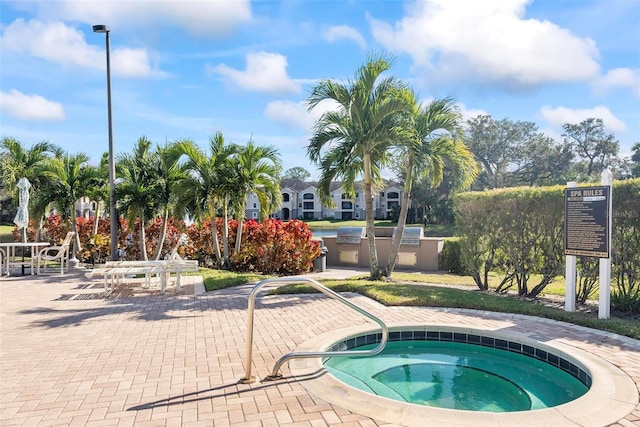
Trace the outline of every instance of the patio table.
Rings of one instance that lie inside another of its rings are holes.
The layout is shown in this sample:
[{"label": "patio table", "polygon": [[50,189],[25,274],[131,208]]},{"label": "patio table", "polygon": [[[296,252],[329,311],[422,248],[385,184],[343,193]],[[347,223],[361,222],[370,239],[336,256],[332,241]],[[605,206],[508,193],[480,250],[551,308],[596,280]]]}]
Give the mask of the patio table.
[{"label": "patio table", "polygon": [[[43,247],[49,246],[50,242],[6,242],[4,243],[0,243],[0,249],[3,253],[4,265],[4,274],[3,271],[3,266],[0,265],[0,275],[5,274],[9,276],[10,266],[21,265],[22,267],[22,273],[24,276],[25,265],[30,263],[31,275],[35,275],[35,268],[34,270],[35,261],[34,257],[37,256],[38,250]],[[29,248],[31,257],[29,261],[25,261],[25,250]],[[22,258],[20,261],[16,255],[16,249],[22,248]]]}]

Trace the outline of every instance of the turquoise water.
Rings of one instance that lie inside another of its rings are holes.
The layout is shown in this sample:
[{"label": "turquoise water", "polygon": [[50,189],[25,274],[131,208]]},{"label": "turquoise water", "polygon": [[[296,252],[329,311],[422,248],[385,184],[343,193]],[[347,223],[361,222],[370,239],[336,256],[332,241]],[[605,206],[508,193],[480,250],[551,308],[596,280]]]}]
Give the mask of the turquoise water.
[{"label": "turquoise water", "polygon": [[[449,409],[496,412],[523,411],[556,406],[578,398],[589,390],[586,386],[565,371],[530,357],[489,347],[451,342],[427,341],[396,341],[388,343],[383,352],[373,357],[333,357],[325,361],[325,368],[337,378],[353,387],[382,396],[411,403]],[[367,345],[356,349],[369,349],[374,345]]]}]

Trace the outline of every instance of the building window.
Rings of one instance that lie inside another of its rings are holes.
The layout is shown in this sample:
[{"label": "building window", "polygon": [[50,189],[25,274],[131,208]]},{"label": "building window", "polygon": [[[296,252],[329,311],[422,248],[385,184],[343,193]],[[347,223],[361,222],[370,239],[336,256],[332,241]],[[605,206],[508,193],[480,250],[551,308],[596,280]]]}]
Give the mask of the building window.
[{"label": "building window", "polygon": [[301,201],[299,204],[299,208],[302,208],[302,204]]},{"label": "building window", "polygon": [[352,202],[348,201],[343,201],[342,204],[342,209],[352,209],[353,207]]},{"label": "building window", "polygon": [[283,202],[289,202],[290,200],[290,195],[288,193],[284,193],[282,194]]},{"label": "building window", "polygon": [[385,197],[385,192],[380,192],[380,197],[383,198]]},{"label": "building window", "polygon": [[304,204],[303,209],[308,210],[313,210],[314,208],[314,202],[304,202]]},{"label": "building window", "polygon": [[303,199],[308,200],[313,200],[314,198],[314,194],[312,193],[306,193],[303,195]]},{"label": "building window", "polygon": [[343,200],[347,199],[351,199],[350,195],[346,193],[343,193],[341,197]]},{"label": "building window", "polygon": [[258,214],[257,212],[253,212],[252,215],[252,216],[254,219],[258,218]]},{"label": "building window", "polygon": [[388,199],[398,199],[399,197],[399,193],[397,192],[389,192],[387,196]]},{"label": "building window", "polygon": [[256,209],[257,207],[257,203],[253,203],[253,208]]},{"label": "building window", "polygon": [[398,201],[389,201],[387,204],[387,209],[390,210],[394,208],[392,207],[398,207],[399,205]]},{"label": "building window", "polygon": [[312,212],[304,212],[303,215],[303,219],[308,220],[314,219],[314,213]]}]

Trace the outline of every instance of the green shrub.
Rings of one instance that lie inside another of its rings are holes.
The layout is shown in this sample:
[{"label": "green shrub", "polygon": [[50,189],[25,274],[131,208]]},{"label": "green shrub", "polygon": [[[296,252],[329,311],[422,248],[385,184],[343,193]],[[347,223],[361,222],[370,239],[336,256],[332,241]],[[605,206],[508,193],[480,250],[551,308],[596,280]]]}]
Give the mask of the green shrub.
[{"label": "green shrub", "polygon": [[244,227],[243,238],[243,243],[240,251],[232,255],[232,260],[236,269],[240,271],[254,271],[269,274],[291,275],[309,272],[313,265],[313,260],[320,255],[320,242],[312,239],[312,233],[305,222],[298,220],[289,221],[285,223],[280,220],[268,219],[260,224],[253,220],[249,220]]},{"label": "green shrub", "polygon": [[[562,273],[565,261],[564,250],[564,186],[550,187],[537,187],[511,188],[458,194],[455,199],[456,219],[460,241],[460,251],[461,263],[473,278],[480,289],[488,289],[488,273],[493,272],[502,275],[502,283],[496,288],[501,291],[517,283],[519,295],[537,296],[553,278]],[[635,312],[640,311],[636,306],[640,296],[640,216],[640,179],[613,182],[612,269],[612,277],[615,284],[612,301],[616,301],[628,311]],[[598,274],[598,269],[584,268],[579,298],[586,298],[593,290],[594,275]],[[542,277],[533,287],[529,282],[534,272]]]},{"label": "green shrub", "polygon": [[442,251],[440,255],[439,264],[439,270],[447,271],[447,272],[460,275],[466,274],[466,271],[463,266],[461,259],[461,247],[459,238],[445,238]]}]

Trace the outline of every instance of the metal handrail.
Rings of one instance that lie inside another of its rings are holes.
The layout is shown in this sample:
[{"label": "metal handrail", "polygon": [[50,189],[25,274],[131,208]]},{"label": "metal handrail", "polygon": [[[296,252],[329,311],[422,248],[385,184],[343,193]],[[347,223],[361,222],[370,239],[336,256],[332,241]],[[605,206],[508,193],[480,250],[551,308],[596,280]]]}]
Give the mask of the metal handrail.
[{"label": "metal handrail", "polygon": [[375,348],[368,350],[338,351],[310,352],[294,352],[283,355],[275,364],[271,374],[265,379],[276,379],[281,377],[278,373],[281,367],[286,361],[296,358],[306,358],[338,356],[371,356],[380,353],[384,348],[388,339],[388,327],[382,320],[358,306],[352,303],[340,295],[316,281],[309,278],[304,277],[302,278],[282,278],[266,279],[258,282],[249,295],[248,307],[247,358],[245,368],[245,376],[238,382],[245,383],[251,383],[256,380],[251,375],[253,337],[253,330],[255,303],[256,296],[261,287],[267,284],[307,283],[324,294],[343,303],[354,310],[379,324],[382,330],[381,339]]}]

